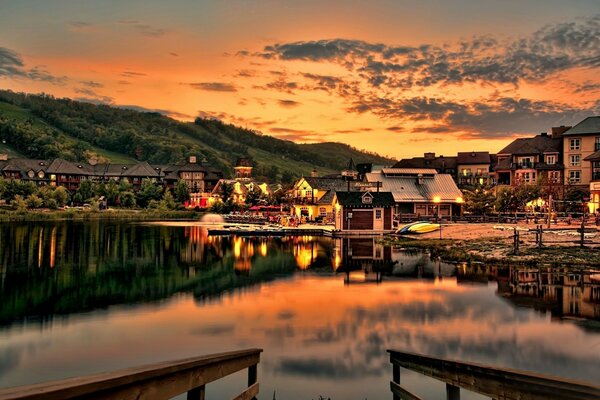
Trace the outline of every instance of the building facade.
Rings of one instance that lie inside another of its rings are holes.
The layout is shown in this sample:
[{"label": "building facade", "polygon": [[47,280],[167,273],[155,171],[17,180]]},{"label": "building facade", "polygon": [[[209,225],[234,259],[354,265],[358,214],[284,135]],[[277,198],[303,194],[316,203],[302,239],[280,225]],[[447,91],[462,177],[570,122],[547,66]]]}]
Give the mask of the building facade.
[{"label": "building facade", "polygon": [[390,192],[340,192],[335,193],[333,201],[334,210],[335,229],[340,232],[357,231],[384,232],[388,232],[392,231],[392,222],[394,202],[394,198]]}]

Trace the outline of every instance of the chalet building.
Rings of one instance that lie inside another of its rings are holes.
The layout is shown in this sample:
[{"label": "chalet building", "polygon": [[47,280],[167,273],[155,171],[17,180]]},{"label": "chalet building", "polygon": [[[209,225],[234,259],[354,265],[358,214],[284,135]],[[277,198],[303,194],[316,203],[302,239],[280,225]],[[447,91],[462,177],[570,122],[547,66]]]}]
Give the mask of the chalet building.
[{"label": "chalet building", "polygon": [[457,184],[462,187],[462,186],[485,185],[493,183],[493,177],[490,173],[491,159],[489,152],[485,151],[471,152],[457,152]]},{"label": "chalet building", "polygon": [[214,168],[201,164],[197,164],[194,157],[190,157],[190,162],[182,166],[164,165],[152,165],[144,161],[134,164],[92,164],[77,162],[72,162],[59,158],[51,160],[38,160],[18,158],[10,158],[2,156],[0,160],[0,176],[10,180],[15,179],[34,182],[38,185],[62,186],[72,191],[77,190],[82,181],[89,180],[96,183],[105,183],[111,181],[126,181],[132,184],[134,190],[139,190],[143,181],[148,179],[157,184],[161,184],[172,190],[178,180],[183,180],[190,189],[192,197],[209,196],[219,180],[223,178],[222,172]]},{"label": "chalet building", "polygon": [[33,181],[39,186],[47,185],[49,182],[49,178],[46,173],[46,171],[50,163],[48,160],[39,160],[19,158],[13,158],[3,157],[0,161],[0,176],[8,180],[18,180]]},{"label": "chalet building", "polygon": [[97,164],[92,166],[93,170],[92,180],[96,182],[105,183],[111,181],[117,181],[125,180],[132,184],[134,190],[139,190],[143,181],[148,179],[156,183],[162,182],[162,175],[161,168],[151,165],[144,161],[136,164]]},{"label": "chalet building", "polygon": [[366,174],[365,180],[373,186],[377,185],[381,191],[391,193],[395,203],[394,214],[415,214],[419,216],[447,216],[460,215],[462,211],[463,196],[451,175],[438,173],[435,169],[393,168],[384,168],[380,171]]},{"label": "chalet building", "polygon": [[563,139],[565,168],[564,181],[566,185],[574,186],[583,189],[587,189],[592,181],[600,181],[600,164],[597,159],[600,158],[600,116],[594,116],[585,119],[562,134]]},{"label": "chalet building", "polygon": [[311,176],[312,177],[304,177],[297,181],[288,194],[288,198],[291,203],[291,208],[292,214],[300,218],[305,217],[311,220],[318,218],[324,218],[333,220],[333,199],[336,192],[341,191],[356,190],[355,186],[355,182],[337,177],[329,177],[331,178]]},{"label": "chalet building", "polygon": [[438,156],[433,152],[424,153],[424,157],[414,157],[410,159],[402,159],[392,166],[392,168],[430,169],[435,169],[438,173],[451,175],[455,179],[457,178],[458,158],[454,156],[446,157],[442,155]]},{"label": "chalet building", "polygon": [[547,184],[562,188],[563,177],[562,138],[559,130],[554,130],[552,137],[546,133],[542,133],[532,138],[524,138],[516,139],[497,154],[497,164],[495,168],[498,185],[518,186],[522,184],[535,184],[539,179],[544,178]]},{"label": "chalet building", "polygon": [[86,163],[75,163],[67,161],[63,159],[57,158],[52,161],[46,170],[46,173],[49,178],[49,184],[52,186],[62,186],[71,191],[77,190],[79,187],[81,182],[90,179],[93,175],[93,170],[92,166]]},{"label": "chalet building", "polygon": [[392,231],[392,215],[395,202],[392,194],[388,192],[347,192],[341,191],[335,193],[333,201],[335,212],[334,211],[335,230],[342,232],[365,231],[384,233]]},{"label": "chalet building", "polygon": [[261,194],[265,196],[271,196],[273,192],[267,182],[261,182],[257,181],[252,178],[252,172],[253,168],[251,159],[247,158],[238,158],[234,170],[235,179],[219,179],[216,184],[215,184],[211,193],[211,199],[207,199],[209,204],[217,198],[222,198],[224,185],[230,185],[232,188],[232,194],[231,194],[233,201],[239,204],[245,203],[249,192],[256,190],[260,190]]}]

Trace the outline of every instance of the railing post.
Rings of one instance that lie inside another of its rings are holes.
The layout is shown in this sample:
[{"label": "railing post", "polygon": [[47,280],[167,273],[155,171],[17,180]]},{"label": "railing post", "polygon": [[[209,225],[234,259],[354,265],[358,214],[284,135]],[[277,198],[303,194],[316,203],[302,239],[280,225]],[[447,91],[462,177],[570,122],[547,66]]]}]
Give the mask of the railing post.
[{"label": "railing post", "polygon": [[205,385],[202,385],[187,392],[187,400],[205,400]]},{"label": "railing post", "polygon": [[[248,368],[248,388],[257,382],[257,364],[254,364]],[[256,397],[253,397],[252,400],[256,400]]]},{"label": "railing post", "polygon": [[448,383],[446,385],[446,396],[447,400],[460,400],[460,388],[456,386],[455,386]]},{"label": "railing post", "polygon": [[[393,382],[399,385],[400,385],[400,366],[396,364],[393,364]],[[393,400],[401,400],[400,397],[395,394],[393,396]]]}]

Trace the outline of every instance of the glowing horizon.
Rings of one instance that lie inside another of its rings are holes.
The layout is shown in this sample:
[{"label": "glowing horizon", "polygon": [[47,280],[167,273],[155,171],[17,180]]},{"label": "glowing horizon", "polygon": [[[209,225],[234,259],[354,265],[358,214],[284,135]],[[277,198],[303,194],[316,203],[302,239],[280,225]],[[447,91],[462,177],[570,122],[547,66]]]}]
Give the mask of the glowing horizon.
[{"label": "glowing horizon", "polygon": [[68,0],[57,0],[46,10],[35,1],[1,2],[0,88],[31,93],[44,93],[91,102],[155,111],[186,122],[201,115],[297,142],[337,141],[395,158],[419,156],[428,151],[449,155],[464,150],[498,151],[516,137],[540,133],[558,125],[572,125],[591,115],[600,114],[600,15],[593,0],[580,0],[564,4],[559,1],[530,1],[519,4],[462,0],[448,4],[442,0],[389,2],[382,0],[363,5],[343,2],[224,2],[178,0],[167,4],[155,1],[85,3]]}]

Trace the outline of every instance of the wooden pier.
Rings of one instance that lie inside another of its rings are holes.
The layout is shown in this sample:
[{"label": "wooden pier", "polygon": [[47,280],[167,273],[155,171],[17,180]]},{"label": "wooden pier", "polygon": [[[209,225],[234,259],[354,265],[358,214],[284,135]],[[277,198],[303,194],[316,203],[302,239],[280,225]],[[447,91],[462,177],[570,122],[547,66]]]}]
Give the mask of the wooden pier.
[{"label": "wooden pier", "polygon": [[392,350],[388,350],[390,361],[393,365],[393,378],[390,385],[394,400],[417,400],[422,399],[408,390],[400,384],[400,367],[405,368],[446,383],[446,399],[451,400],[459,400],[461,388],[500,400],[539,400],[558,399],[565,400],[572,399],[583,400],[600,399],[600,385],[512,369],[500,368],[479,364],[426,356],[417,354]]},{"label": "wooden pier", "polygon": [[187,392],[187,400],[205,400],[205,386],[209,383],[248,368],[248,387],[232,400],[250,400],[255,398],[259,391],[259,385],[257,379],[257,367],[262,349],[248,349],[165,362],[100,374],[5,389],[0,389],[0,400],[65,400],[69,399],[86,400],[153,400],[168,399]]}]

